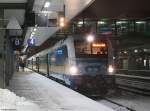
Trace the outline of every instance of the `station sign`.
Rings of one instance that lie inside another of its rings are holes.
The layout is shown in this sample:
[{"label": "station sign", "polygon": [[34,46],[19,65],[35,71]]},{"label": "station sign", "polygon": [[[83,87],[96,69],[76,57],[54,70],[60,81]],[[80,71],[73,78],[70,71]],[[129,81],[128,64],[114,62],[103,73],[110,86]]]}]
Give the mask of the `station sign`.
[{"label": "station sign", "polygon": [[57,49],[55,52],[55,54],[59,56],[59,55],[63,55],[63,50],[61,49]]},{"label": "station sign", "polygon": [[35,46],[35,39],[33,38],[29,38],[27,41],[28,46]]},{"label": "station sign", "polygon": [[15,46],[19,46],[20,45],[20,41],[17,37],[14,41]]}]

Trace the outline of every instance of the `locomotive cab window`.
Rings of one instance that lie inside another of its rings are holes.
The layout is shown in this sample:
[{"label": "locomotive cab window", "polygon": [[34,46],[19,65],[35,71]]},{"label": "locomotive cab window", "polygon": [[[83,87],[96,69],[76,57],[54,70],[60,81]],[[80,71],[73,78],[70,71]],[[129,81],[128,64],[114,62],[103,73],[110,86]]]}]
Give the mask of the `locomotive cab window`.
[{"label": "locomotive cab window", "polygon": [[85,56],[90,57],[94,56],[92,57],[99,56],[106,56],[106,58],[108,54],[108,50],[107,45],[105,41],[97,41],[92,43],[88,43],[85,41],[80,40],[76,40],[74,44],[75,44],[75,52],[77,57],[83,56],[87,57]]},{"label": "locomotive cab window", "polygon": [[92,49],[92,54],[101,55],[107,55],[108,51],[107,53],[107,48],[106,43],[102,42],[98,42],[96,43],[92,43],[92,47],[91,45]]}]

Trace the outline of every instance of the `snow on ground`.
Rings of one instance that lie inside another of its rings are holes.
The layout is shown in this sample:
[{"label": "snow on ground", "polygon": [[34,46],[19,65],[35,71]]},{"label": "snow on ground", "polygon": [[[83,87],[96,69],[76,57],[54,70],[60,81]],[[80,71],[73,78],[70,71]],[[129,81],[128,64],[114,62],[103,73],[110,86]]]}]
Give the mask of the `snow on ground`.
[{"label": "snow on ground", "polygon": [[23,97],[19,97],[15,95],[17,94],[15,94],[12,92],[11,92],[7,89],[0,89],[0,110],[5,110],[9,111],[13,110],[18,111],[33,111],[33,110],[37,111],[41,111],[39,107],[35,104],[30,101],[29,101]]}]

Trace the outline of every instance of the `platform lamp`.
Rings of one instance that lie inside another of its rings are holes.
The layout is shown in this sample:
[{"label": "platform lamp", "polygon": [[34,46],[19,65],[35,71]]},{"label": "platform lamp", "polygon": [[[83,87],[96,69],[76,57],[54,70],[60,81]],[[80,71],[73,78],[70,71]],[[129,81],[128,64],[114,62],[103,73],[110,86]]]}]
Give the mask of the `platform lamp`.
[{"label": "platform lamp", "polygon": [[65,4],[64,7],[63,11],[59,12],[58,13],[58,20],[57,18],[58,23],[57,21],[58,27],[63,28],[66,26],[65,11]]},{"label": "platform lamp", "polygon": [[64,28],[66,26],[66,22],[64,12],[59,12],[58,15],[57,22],[57,26],[61,28]]}]

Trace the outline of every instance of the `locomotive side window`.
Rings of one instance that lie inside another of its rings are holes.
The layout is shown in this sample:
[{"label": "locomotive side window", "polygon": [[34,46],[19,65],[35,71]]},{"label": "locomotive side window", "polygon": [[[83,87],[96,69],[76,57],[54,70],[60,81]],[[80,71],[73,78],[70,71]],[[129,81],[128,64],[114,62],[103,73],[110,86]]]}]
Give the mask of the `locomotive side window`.
[{"label": "locomotive side window", "polygon": [[62,47],[55,50],[50,54],[50,58],[51,64],[56,65],[62,65],[66,64],[68,55],[67,51],[67,47],[65,46]]}]

